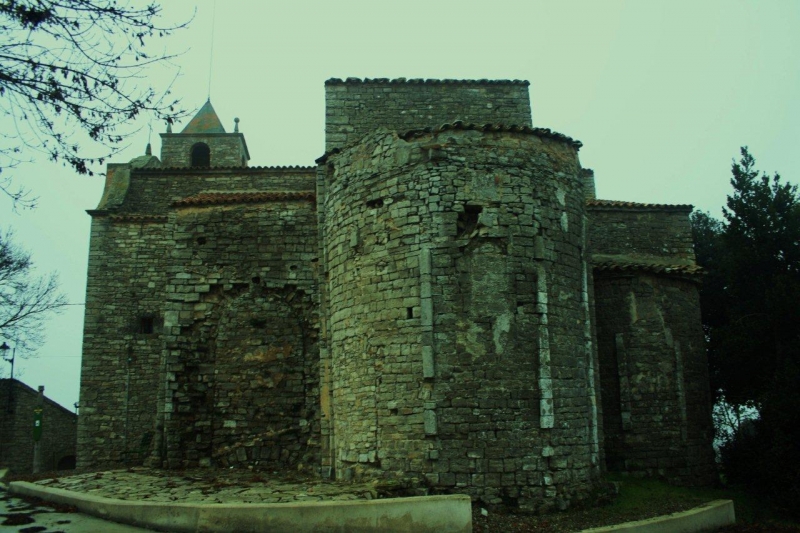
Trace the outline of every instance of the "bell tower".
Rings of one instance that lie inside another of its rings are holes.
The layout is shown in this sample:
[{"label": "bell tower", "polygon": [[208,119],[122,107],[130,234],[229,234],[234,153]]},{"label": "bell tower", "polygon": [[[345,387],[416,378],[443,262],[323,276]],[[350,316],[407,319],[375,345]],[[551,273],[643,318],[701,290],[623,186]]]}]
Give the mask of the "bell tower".
[{"label": "bell tower", "polygon": [[238,131],[239,118],[235,119],[234,133],[226,132],[211,103],[208,99],[207,101],[180,133],[172,133],[170,125],[166,133],[162,133],[161,163],[165,167],[221,168],[246,167],[250,158],[243,134]]}]

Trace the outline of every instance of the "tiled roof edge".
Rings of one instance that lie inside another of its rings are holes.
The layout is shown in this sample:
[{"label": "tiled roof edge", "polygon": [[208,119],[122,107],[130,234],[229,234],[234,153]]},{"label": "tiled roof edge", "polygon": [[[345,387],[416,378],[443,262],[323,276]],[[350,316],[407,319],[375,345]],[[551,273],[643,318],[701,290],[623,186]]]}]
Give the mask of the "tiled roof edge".
[{"label": "tiled roof edge", "polygon": [[428,134],[434,134],[452,130],[470,130],[486,132],[497,132],[520,133],[529,134],[553,139],[565,142],[578,149],[583,146],[581,142],[563,134],[551,130],[547,128],[540,128],[527,126],[498,124],[479,124],[469,123],[467,124],[462,121],[456,121],[452,123],[443,124],[437,127],[428,127],[409,130],[399,136],[405,140]]},{"label": "tiled roof edge", "polygon": [[148,173],[200,171],[233,171],[246,172],[250,171],[254,172],[273,171],[284,172],[282,171],[295,172],[315,172],[317,167],[311,166],[298,166],[256,166],[242,167],[238,166],[222,167],[158,167],[134,169],[137,173],[141,172]]},{"label": "tiled roof edge", "polygon": [[698,265],[673,265],[648,262],[618,261],[612,261],[606,260],[592,263],[593,270],[601,272],[647,272],[657,274],[695,278],[699,279],[704,273],[703,268]]},{"label": "tiled roof edge", "polygon": [[106,218],[115,222],[167,222],[167,215],[143,214],[138,214],[116,213],[99,209],[87,209],[86,212],[93,217],[102,218]]},{"label": "tiled roof edge", "polygon": [[487,85],[516,85],[529,86],[530,82],[526,80],[512,80],[504,79],[500,80],[480,79],[434,79],[414,78],[410,79],[404,78],[361,78],[349,77],[343,80],[339,78],[331,78],[325,81],[325,85],[362,84],[427,84],[431,85],[448,84]]},{"label": "tiled roof edge", "polygon": [[295,200],[316,200],[316,194],[310,191],[296,192],[265,192],[235,193],[202,193],[188,197],[172,202],[170,206],[177,207],[197,206],[210,205],[224,205],[248,203],[260,203],[270,201]]},{"label": "tiled roof edge", "polygon": [[[429,127],[413,129],[397,135],[402,139],[408,141],[414,138],[430,134],[437,134],[445,131],[458,130],[469,130],[487,132],[520,133],[538,136],[560,141],[571,145],[578,150],[583,146],[581,142],[565,135],[551,130],[547,128],[536,128],[527,126],[496,124],[476,124],[472,123],[466,124],[461,121],[456,121],[452,123],[443,124],[437,127]],[[333,155],[360,143],[361,139],[342,148],[333,148],[314,161],[318,164],[324,164],[331,155]]]},{"label": "tiled roof edge", "polygon": [[595,199],[591,200],[587,200],[586,205],[588,209],[605,210],[613,210],[617,209],[630,210],[647,210],[670,211],[680,211],[691,212],[695,207],[690,204],[658,204],[631,202],[614,200],[604,200]]}]

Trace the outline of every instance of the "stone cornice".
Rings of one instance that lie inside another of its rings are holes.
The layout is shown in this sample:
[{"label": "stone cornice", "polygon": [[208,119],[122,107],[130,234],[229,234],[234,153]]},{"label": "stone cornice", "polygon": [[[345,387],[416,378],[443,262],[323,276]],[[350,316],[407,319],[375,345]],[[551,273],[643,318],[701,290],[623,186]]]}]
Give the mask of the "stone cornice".
[{"label": "stone cornice", "polygon": [[380,84],[409,85],[510,85],[529,86],[530,82],[526,80],[501,80],[479,79],[429,79],[415,78],[411,79],[401,78],[361,78],[349,77],[344,80],[337,78],[333,78],[326,80],[325,85]]}]

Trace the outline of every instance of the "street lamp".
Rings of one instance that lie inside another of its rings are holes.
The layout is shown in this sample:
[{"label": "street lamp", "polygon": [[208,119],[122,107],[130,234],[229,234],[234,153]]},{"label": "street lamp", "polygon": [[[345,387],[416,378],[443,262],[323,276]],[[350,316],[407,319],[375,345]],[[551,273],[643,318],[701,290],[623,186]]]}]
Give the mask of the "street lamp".
[{"label": "street lamp", "polygon": [[[5,342],[0,346],[0,350],[2,350],[3,354],[3,359],[11,363],[11,380],[13,380],[15,355],[16,345],[13,349]],[[9,350],[12,350],[11,356],[10,358],[6,357]]]},{"label": "street lamp", "polygon": [[[16,346],[12,349],[8,345],[5,341],[0,346],[0,351],[2,351],[2,356],[5,361],[9,361],[11,364],[11,379],[9,383],[8,392],[8,397],[7,410],[9,413],[13,413],[14,407],[14,392],[13,375],[15,354],[15,350]],[[10,359],[6,358],[9,350],[13,350],[12,351]]]}]

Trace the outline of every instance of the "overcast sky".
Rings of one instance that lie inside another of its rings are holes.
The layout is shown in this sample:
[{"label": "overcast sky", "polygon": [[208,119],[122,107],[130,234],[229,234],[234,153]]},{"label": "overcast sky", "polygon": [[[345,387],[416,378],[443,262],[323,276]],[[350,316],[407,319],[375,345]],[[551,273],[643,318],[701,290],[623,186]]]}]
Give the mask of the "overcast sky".
[{"label": "overcast sky", "polygon": [[[800,2],[795,0],[749,1],[500,1],[326,1],[308,2],[222,1],[196,1],[197,12],[188,29],[156,45],[183,54],[174,61],[180,73],[172,88],[188,108],[198,109],[207,99],[211,64],[211,100],[228,132],[237,116],[251,152],[251,165],[311,165],[324,151],[324,81],[330,77],[500,79],[529,79],[534,126],[550,128],[582,141],[581,163],[595,172],[599,198],[661,203],[690,203],[719,217],[729,190],[730,165],[742,145],[748,145],[760,169],[797,183],[800,167]],[[74,304],[84,303],[90,218],[84,211],[96,207],[102,192],[103,176],[83,177],[44,160],[14,170],[15,179],[33,189],[40,199],[38,209],[14,214],[7,199],[0,197],[0,226],[14,228],[18,242],[28,248],[41,271],[59,271],[63,290]],[[83,308],[77,304],[47,323],[48,340],[34,359],[18,352],[15,375],[31,386],[45,385],[45,394],[68,407],[78,400]],[[183,0],[167,4],[164,18],[175,22],[191,18],[194,3]],[[143,154],[149,131],[145,125],[116,163]],[[153,151],[159,155],[162,124],[153,124]],[[152,73],[156,82],[163,83],[168,73]],[[213,61],[209,62],[215,11]],[[2,364],[0,375],[8,377],[8,364]]]}]

